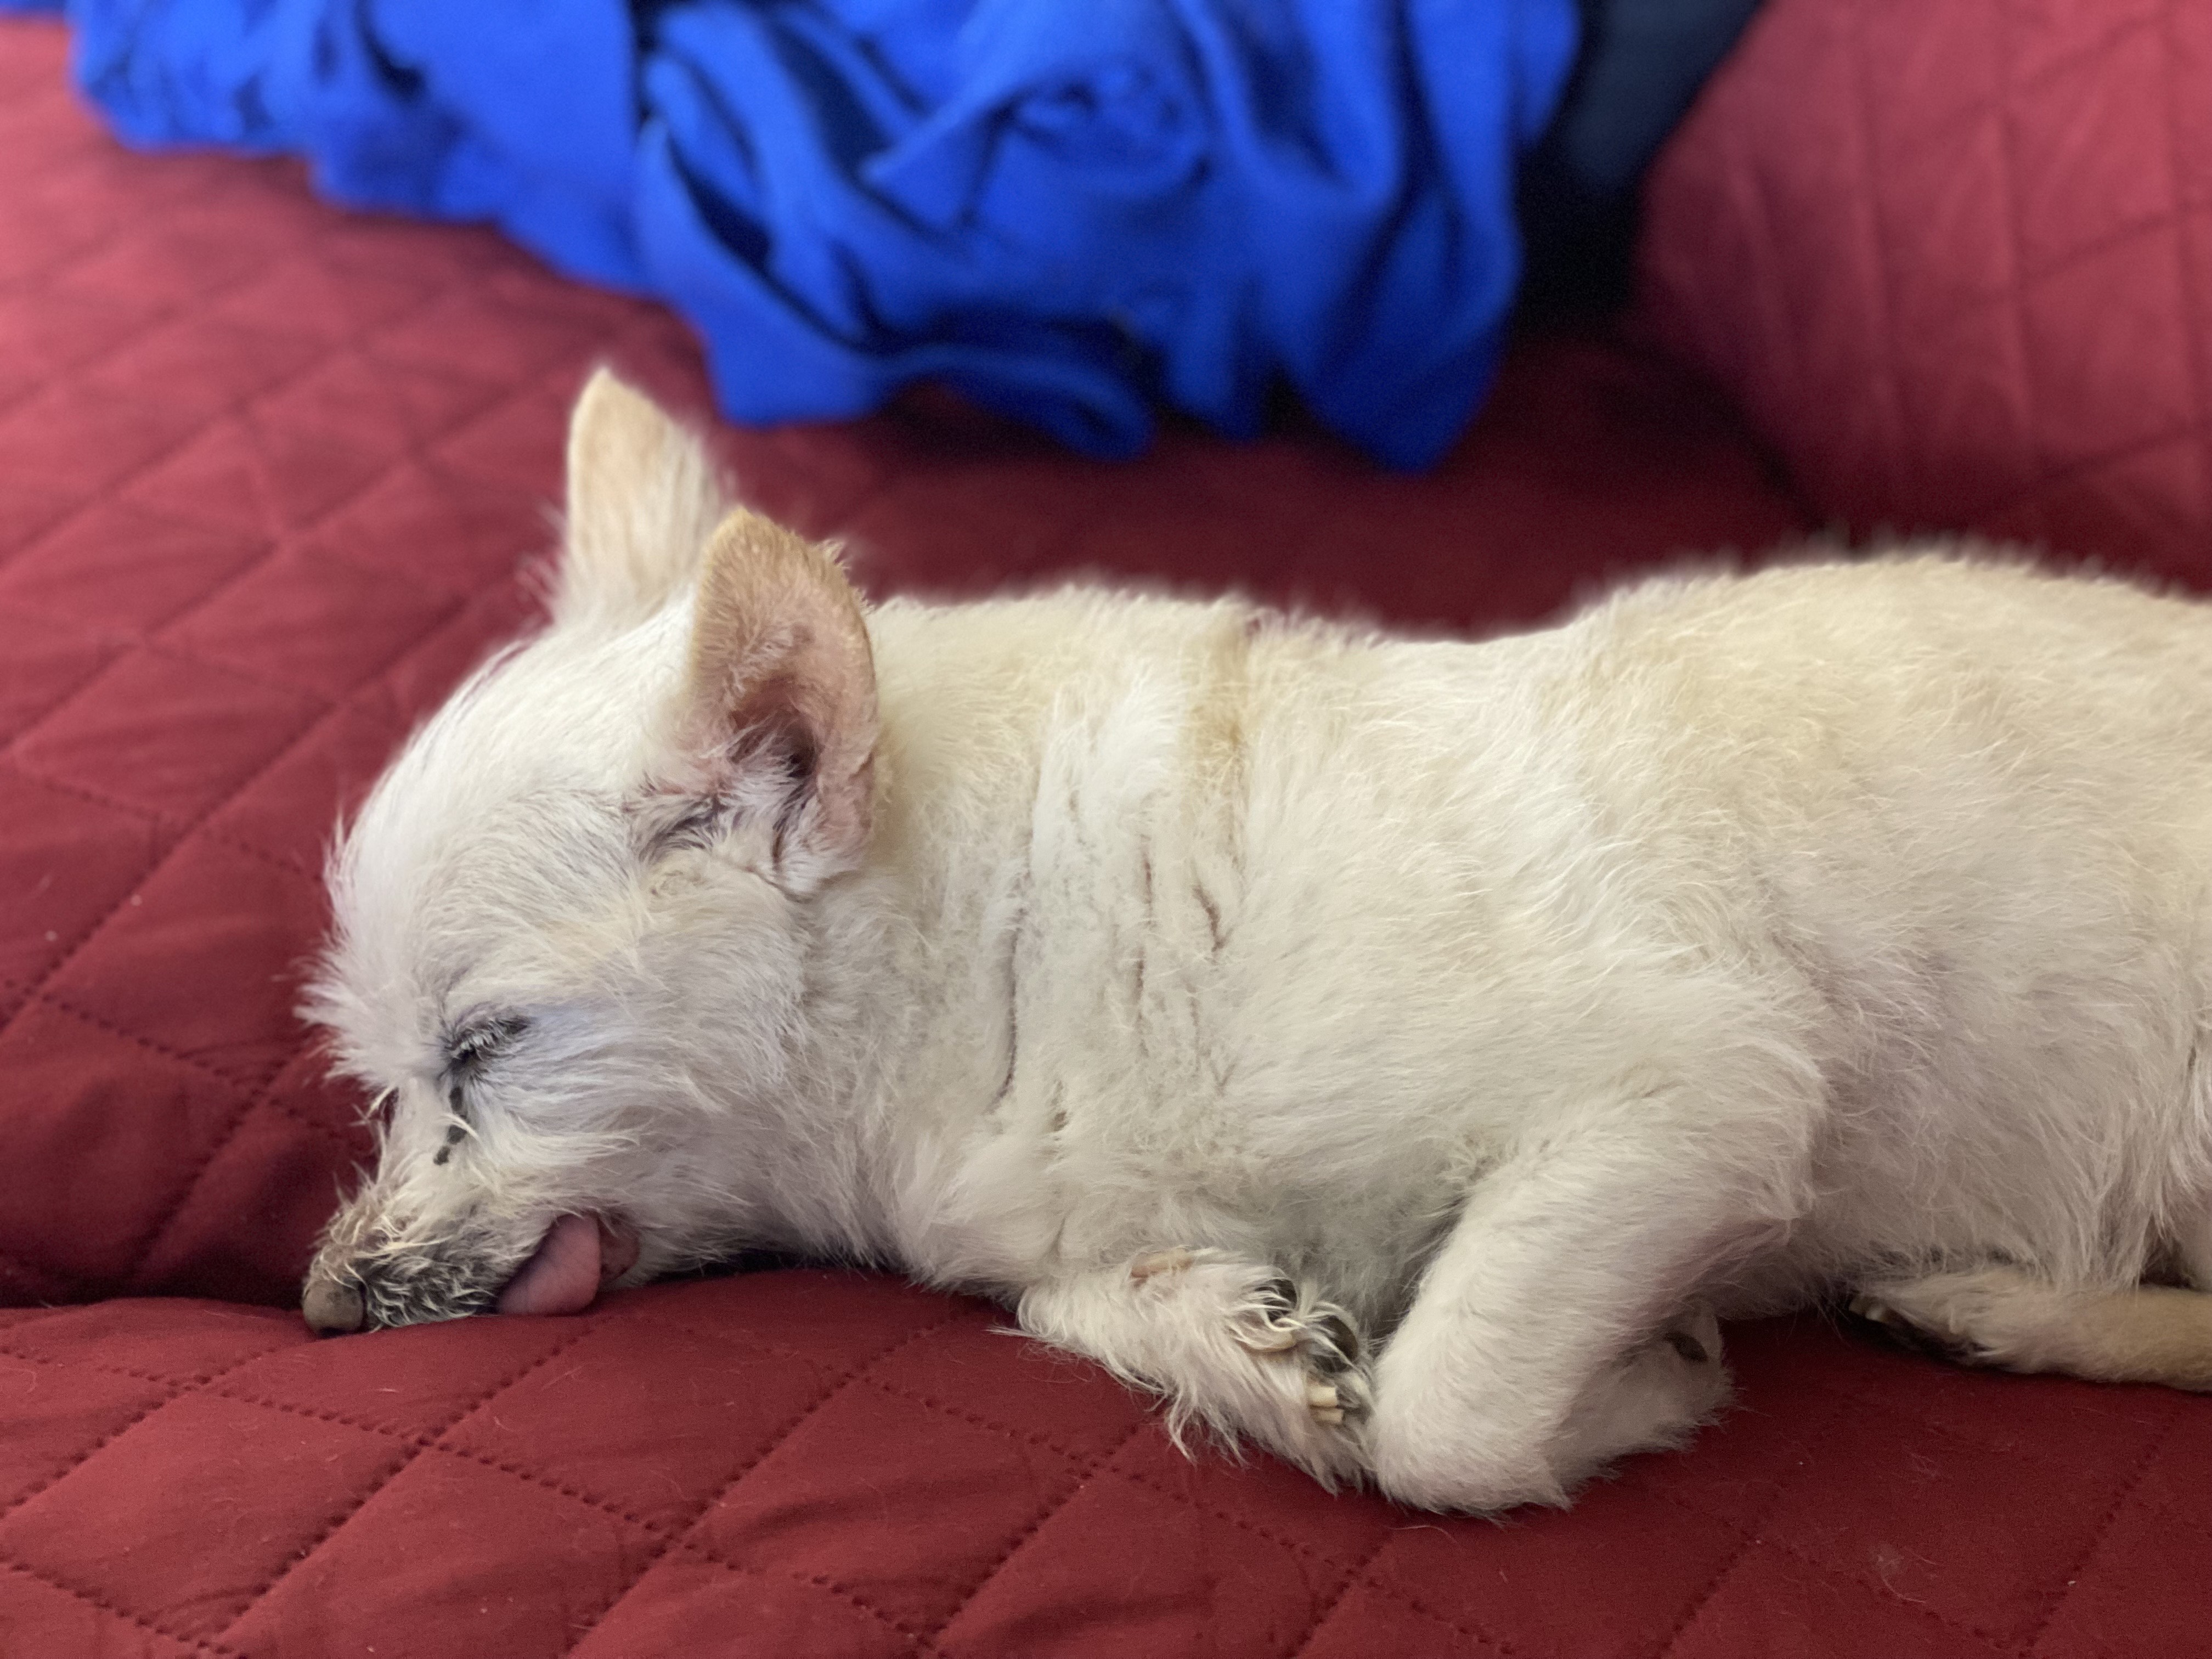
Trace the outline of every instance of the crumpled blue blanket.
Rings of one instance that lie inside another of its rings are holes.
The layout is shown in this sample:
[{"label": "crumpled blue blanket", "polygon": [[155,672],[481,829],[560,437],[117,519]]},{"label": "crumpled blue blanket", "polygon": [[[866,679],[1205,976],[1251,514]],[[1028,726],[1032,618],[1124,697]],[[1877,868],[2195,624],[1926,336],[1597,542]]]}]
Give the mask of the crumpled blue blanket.
[{"label": "crumpled blue blanket", "polygon": [[1139,450],[1161,400],[1237,435],[1256,431],[1271,388],[1285,381],[1322,422],[1390,465],[1419,468],[1440,458],[1487,387],[1516,280],[1514,159],[1541,131],[1571,64],[1577,25],[1572,0],[70,0],[80,83],[127,142],[305,152],[321,190],[344,203],[447,218],[492,220],[566,272],[665,299],[700,330],[724,412],[744,422],[841,418],[873,409],[906,382],[933,378],[1100,456]]}]

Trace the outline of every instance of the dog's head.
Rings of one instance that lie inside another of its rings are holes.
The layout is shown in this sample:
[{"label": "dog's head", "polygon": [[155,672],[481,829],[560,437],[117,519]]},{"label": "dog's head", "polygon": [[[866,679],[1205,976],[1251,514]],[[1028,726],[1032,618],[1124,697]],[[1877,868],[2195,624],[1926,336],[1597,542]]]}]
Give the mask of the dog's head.
[{"label": "dog's head", "polygon": [[870,647],[859,600],[830,553],[742,508],[726,514],[701,447],[645,398],[603,372],[585,389],[570,426],[566,539],[548,629],[478,672],[410,741],[342,839],[330,865],[334,933],[307,1011],[381,1108],[379,1166],[331,1223],[307,1280],[307,1316],[328,1332],[449,1317],[501,1305],[525,1311],[580,1307],[605,1278],[640,1279],[742,1243],[745,1196],[728,1166],[732,1119],[783,1097],[807,1051],[811,898],[860,860],[870,830],[877,711]]}]

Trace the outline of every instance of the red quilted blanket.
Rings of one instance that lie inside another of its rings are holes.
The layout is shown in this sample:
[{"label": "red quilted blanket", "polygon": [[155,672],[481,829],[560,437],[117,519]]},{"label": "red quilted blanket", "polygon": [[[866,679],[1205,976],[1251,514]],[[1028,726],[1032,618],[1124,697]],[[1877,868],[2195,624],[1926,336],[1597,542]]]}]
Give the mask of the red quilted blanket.
[{"label": "red quilted blanket", "polygon": [[1861,531],[1965,528],[2212,584],[2212,4],[2185,0],[1770,0],[1654,172],[1647,199],[1646,303],[1661,337],[1737,396],[1819,508]]},{"label": "red quilted blanket", "polygon": [[[694,348],[657,313],[556,282],[484,234],[345,217],[313,204],[287,166],[123,155],[70,105],[56,29],[0,24],[0,1655],[215,1656],[2076,1656],[2212,1652],[2203,1583],[2212,1547],[2212,1408],[2176,1395],[1966,1375],[1858,1345],[1812,1321],[1732,1331],[1742,1402],[1687,1455],[1642,1459],[1565,1513],[1452,1522],[1320,1490],[1279,1465],[1176,1454],[1147,1404],[1090,1368],[998,1334],[993,1310],[860,1275],[789,1270],[653,1287],[568,1321],[482,1319],[315,1344],[283,1303],[363,1137],[290,1012],[323,915],[316,872],[327,829],[406,730],[480,653],[531,615],[565,405],[591,361],[611,357],[679,404],[702,399]],[[952,410],[913,409],[856,427],[721,436],[752,497],[815,532],[845,535],[872,586],[963,588],[1081,567],[1347,605],[1415,622],[1484,628],[1537,617],[1604,573],[1689,547],[1763,547],[1802,521],[1732,422],[1661,366],[1595,337],[1525,345],[1476,431],[1433,479],[1390,478],[1307,436],[1240,449],[1173,434],[1139,467],[1086,465]]]}]

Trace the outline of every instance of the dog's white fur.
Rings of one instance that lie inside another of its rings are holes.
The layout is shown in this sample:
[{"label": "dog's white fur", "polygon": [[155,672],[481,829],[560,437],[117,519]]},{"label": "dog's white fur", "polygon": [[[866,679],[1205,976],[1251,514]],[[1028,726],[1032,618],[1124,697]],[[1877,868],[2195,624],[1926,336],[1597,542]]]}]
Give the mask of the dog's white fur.
[{"label": "dog's white fur", "polygon": [[1419,1505],[1480,1510],[1552,1501],[1620,1453],[1678,1443],[1725,1397],[1712,1317],[1859,1289],[1867,1310],[1990,1363],[2081,1370],[2080,1309],[2168,1330],[2162,1295],[2187,1304],[2180,1360],[2106,1370],[2184,1382],[2212,1344],[2197,1296],[2133,1290],[2148,1272],[2212,1280],[2212,1134],[2203,1072],[2212,842],[2212,623],[2195,606],[1940,555],[1649,583],[1550,631],[1480,645],[1401,641],[1252,610],[1079,590],[984,605],[860,606],[829,556],[720,500],[693,441],[605,376],[586,389],[571,438],[569,532],[552,626],[472,678],[394,763],[332,863],[337,931],[314,1007],[353,1073],[393,1096],[380,1169],[334,1224],[309,1281],[386,1324],[483,1308],[564,1212],[616,1217],[642,1246],[627,1283],[758,1245],[880,1265],[1008,1299],[1027,1330],[1159,1389],[1194,1420]]}]

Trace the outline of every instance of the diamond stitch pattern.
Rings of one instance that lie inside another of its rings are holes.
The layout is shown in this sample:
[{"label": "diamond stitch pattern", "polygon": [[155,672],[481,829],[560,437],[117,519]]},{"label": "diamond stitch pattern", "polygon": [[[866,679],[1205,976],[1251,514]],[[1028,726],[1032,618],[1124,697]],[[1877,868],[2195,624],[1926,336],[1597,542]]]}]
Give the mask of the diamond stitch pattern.
[{"label": "diamond stitch pattern", "polygon": [[[2212,1546],[2212,1416],[2180,1395],[1966,1375],[1856,1344],[1808,1318],[1732,1332],[1742,1403],[1688,1455],[1639,1460],[1568,1510],[1492,1523],[1407,1516],[1362,1494],[1328,1496],[1279,1464],[1177,1454],[1148,1405],[1097,1371],[1004,1336],[998,1310],[866,1275],[795,1269],[647,1287],[569,1320],[481,1319],[317,1344],[285,1304],[366,1133],[291,1011],[319,928],[323,842],[404,735],[486,651],[535,616],[567,403],[592,361],[611,359],[683,407],[705,404],[696,348],[650,307],[562,283],[486,234],[337,215],[282,163],[125,155],[70,103],[57,28],[0,21],[0,1654],[280,1659],[376,1653],[508,1658],[1216,1656],[1215,1659],[1992,1655],[2032,1659],[2212,1652],[2201,1573]],[[1229,584],[1420,625],[1488,629],[1539,618],[1609,574],[1686,549],[1762,549],[1811,522],[1731,414],[1657,359],[1593,330],[1523,341],[1488,411],[1433,477],[1392,477],[1298,433],[1242,449],[1176,431],[1134,467],[1101,467],[928,398],[856,426],[715,434],[749,497],[814,534],[842,537],[872,588],[963,592],[1085,568],[1206,589]],[[2081,40],[2033,70],[2048,76],[2155,5],[2072,7]],[[2008,404],[2001,389],[1941,404],[1963,427]],[[1939,190],[1911,213],[1972,216],[1978,200]],[[1955,64],[1917,49],[1932,93],[1960,93]],[[2119,202],[2106,252],[2137,231]],[[1961,99],[1960,131],[1996,131]]]},{"label": "diamond stitch pattern", "polygon": [[2212,9],[2192,0],[1770,0],[1656,166],[1648,185],[1644,308],[1655,335],[1738,399],[1815,506],[1858,531],[1965,529],[2174,576],[2199,587],[2212,584]]}]

